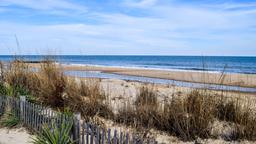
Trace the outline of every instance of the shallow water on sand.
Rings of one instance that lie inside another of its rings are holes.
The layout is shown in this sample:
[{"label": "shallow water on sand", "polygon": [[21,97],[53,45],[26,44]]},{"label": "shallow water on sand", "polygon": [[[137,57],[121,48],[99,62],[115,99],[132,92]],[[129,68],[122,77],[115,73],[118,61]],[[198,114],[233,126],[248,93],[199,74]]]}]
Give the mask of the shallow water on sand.
[{"label": "shallow water on sand", "polygon": [[229,91],[248,92],[254,93],[256,92],[256,88],[248,88],[236,86],[231,86],[212,84],[207,84],[199,83],[187,82],[172,80],[156,78],[143,77],[139,76],[135,76],[116,74],[106,73],[98,71],[65,71],[65,74],[71,76],[81,77],[86,78],[94,78],[113,79],[117,79],[126,80],[143,82],[147,83],[164,84],[179,86],[183,87],[198,88],[202,88],[214,90],[225,90]]}]

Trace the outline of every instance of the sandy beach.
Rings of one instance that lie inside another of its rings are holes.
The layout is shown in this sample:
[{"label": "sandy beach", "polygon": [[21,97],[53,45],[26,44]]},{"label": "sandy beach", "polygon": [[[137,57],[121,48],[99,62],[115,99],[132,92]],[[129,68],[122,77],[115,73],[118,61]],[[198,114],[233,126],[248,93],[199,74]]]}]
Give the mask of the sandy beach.
[{"label": "sandy beach", "polygon": [[29,134],[26,129],[22,128],[14,129],[0,128],[0,144],[26,144],[31,143],[32,139],[32,135]]}]

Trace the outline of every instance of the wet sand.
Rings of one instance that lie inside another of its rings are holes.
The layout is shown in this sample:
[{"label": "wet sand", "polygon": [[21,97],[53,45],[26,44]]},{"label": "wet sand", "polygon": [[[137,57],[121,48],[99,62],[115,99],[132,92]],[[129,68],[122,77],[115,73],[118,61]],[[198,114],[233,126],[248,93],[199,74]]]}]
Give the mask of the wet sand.
[{"label": "wet sand", "polygon": [[74,71],[101,71],[106,73],[121,74],[136,76],[141,76],[146,77],[157,78],[173,80],[188,82],[202,83],[209,84],[217,84],[233,86],[249,87],[254,88],[256,87],[256,75],[254,74],[246,74],[224,73],[216,73],[204,72],[186,71],[164,70],[145,69],[131,68],[106,67],[102,66],[81,66],[67,65],[63,65],[63,69],[65,70]]}]

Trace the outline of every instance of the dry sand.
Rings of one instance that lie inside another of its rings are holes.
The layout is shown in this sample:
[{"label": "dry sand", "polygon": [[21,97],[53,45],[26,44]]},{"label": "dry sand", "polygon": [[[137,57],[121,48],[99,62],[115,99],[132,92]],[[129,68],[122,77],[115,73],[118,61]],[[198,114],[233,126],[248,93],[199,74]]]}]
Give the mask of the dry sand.
[{"label": "dry sand", "polygon": [[0,144],[29,144],[31,141],[31,136],[33,135],[28,134],[28,132],[23,128],[15,129],[11,129],[1,128],[0,131]]}]

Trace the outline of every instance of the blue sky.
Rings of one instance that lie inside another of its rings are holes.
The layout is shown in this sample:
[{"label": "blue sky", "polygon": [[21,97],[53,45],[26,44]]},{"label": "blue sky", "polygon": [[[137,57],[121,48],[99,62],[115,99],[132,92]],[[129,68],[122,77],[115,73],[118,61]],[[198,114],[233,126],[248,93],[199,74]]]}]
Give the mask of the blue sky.
[{"label": "blue sky", "polygon": [[[0,0],[0,54],[69,54],[98,55],[221,55],[256,55],[256,0]],[[19,46],[17,46],[15,35],[18,39]]]}]

